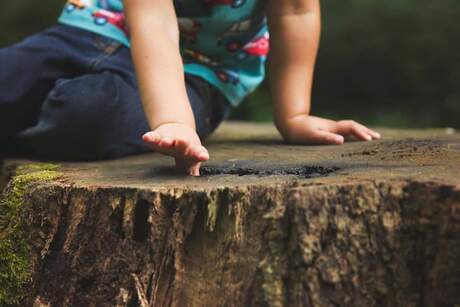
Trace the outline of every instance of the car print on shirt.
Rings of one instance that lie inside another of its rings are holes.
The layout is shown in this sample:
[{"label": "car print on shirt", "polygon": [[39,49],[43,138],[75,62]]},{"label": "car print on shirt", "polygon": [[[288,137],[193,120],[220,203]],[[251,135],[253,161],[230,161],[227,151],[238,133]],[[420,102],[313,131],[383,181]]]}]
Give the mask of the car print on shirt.
[{"label": "car print on shirt", "polygon": [[219,5],[227,5],[232,7],[233,8],[238,8],[242,6],[246,3],[246,0],[203,0],[204,3],[208,5],[214,6]]},{"label": "car print on shirt", "polygon": [[237,42],[230,42],[227,46],[227,50],[232,53],[236,53],[235,58],[240,61],[244,60],[251,56],[256,56],[254,57],[263,56],[267,56],[269,52],[269,33],[267,32],[262,36],[256,37],[251,41],[242,47],[241,48],[241,43]]},{"label": "car print on shirt", "polygon": [[240,21],[232,24],[225,32],[223,35],[224,36],[229,36],[238,34],[249,31],[250,30],[252,25],[252,21],[251,19],[247,19],[247,20]]},{"label": "car print on shirt", "polygon": [[219,64],[216,59],[209,57],[211,56],[204,55],[204,54],[191,49],[184,49],[182,53],[182,54],[184,58],[184,62],[188,63],[193,61],[199,63],[199,64],[203,64],[210,67],[215,67],[219,65]]},{"label": "car print on shirt", "polygon": [[195,62],[206,66],[212,69],[216,75],[219,80],[224,83],[229,83],[237,86],[240,82],[239,74],[237,72],[227,68],[223,66],[218,63],[217,59],[212,58],[196,51],[189,49],[184,49],[182,53],[185,63],[187,64]]},{"label": "car print on shirt", "polygon": [[263,15],[255,15],[242,20],[236,22],[230,25],[221,35],[219,39],[220,43],[222,43],[229,38],[242,35],[242,34],[247,33],[252,29],[260,26],[260,29],[266,22],[266,17]]},{"label": "car print on shirt", "polygon": [[81,10],[91,5],[92,4],[91,0],[69,0],[67,1],[66,10],[67,12],[71,12],[77,9]]},{"label": "car print on shirt", "polygon": [[243,47],[244,43],[238,37],[247,33],[256,25],[260,24],[262,26],[266,20],[264,16],[252,16],[249,18],[241,20],[232,24],[223,32],[218,40],[218,45],[224,46],[228,51],[233,52]]},{"label": "car print on shirt", "polygon": [[223,68],[221,68],[214,71],[219,80],[224,83],[229,83],[235,85],[235,86],[239,84],[240,82],[239,74],[236,72],[232,70]]},{"label": "car print on shirt", "polygon": [[195,43],[197,38],[197,35],[201,27],[201,24],[197,21],[193,19],[179,17],[178,20],[178,24],[181,37],[183,39],[188,43]]},{"label": "car print on shirt", "polygon": [[247,20],[240,21],[232,24],[221,36],[218,40],[217,44],[223,46],[221,45],[225,45],[225,48],[230,52],[235,52],[240,49],[244,45],[241,41],[234,38],[234,37],[239,35],[251,29],[252,21],[251,19],[245,19]]},{"label": "car print on shirt", "polygon": [[107,24],[108,23],[109,23],[115,26],[121,30],[128,36],[129,33],[128,28],[126,24],[126,20],[124,14],[122,13],[113,12],[101,9],[94,12],[92,15],[94,19],[95,24],[102,26]]}]

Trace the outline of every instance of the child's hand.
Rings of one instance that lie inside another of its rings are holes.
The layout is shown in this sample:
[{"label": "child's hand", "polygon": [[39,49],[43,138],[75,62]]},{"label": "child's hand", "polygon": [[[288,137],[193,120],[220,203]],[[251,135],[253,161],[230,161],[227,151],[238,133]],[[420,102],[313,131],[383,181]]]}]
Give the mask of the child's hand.
[{"label": "child's hand", "polygon": [[306,143],[323,144],[343,144],[345,140],[343,136],[353,136],[362,141],[368,141],[381,138],[380,134],[356,122],[349,120],[335,121],[317,117],[305,115],[299,115],[280,125],[279,128],[283,136],[288,142],[304,144]]},{"label": "child's hand", "polygon": [[209,154],[205,147],[202,146],[199,138],[194,129],[185,124],[175,123],[168,123],[160,126],[154,130],[145,134],[143,137],[144,142],[151,146],[154,151],[170,156],[175,157],[176,169],[181,172],[189,175],[196,176],[200,175],[199,171],[201,162],[209,160]]}]

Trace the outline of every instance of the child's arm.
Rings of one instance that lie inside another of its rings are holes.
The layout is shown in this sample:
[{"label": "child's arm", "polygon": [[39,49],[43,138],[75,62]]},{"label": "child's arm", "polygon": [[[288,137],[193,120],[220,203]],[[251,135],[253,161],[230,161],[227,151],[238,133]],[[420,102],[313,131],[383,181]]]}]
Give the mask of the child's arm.
[{"label": "child's arm", "polygon": [[179,50],[179,37],[178,24],[172,0],[124,0],[132,44],[131,51],[136,70],[140,93],[146,117],[152,131],[144,135],[144,139],[155,151],[175,157],[178,169],[193,175],[199,175],[200,162],[208,160],[209,156],[207,151],[201,144],[200,140],[195,131],[195,123],[190,103],[186,92],[183,66]]},{"label": "child's arm", "polygon": [[353,135],[361,140],[369,140],[380,138],[379,134],[354,121],[336,121],[310,116],[311,95],[313,76],[320,34],[320,9],[319,0],[268,0],[267,12],[270,34],[271,48],[269,58],[269,78],[275,112],[275,123],[279,131],[287,141],[299,143],[343,144],[345,135]]}]

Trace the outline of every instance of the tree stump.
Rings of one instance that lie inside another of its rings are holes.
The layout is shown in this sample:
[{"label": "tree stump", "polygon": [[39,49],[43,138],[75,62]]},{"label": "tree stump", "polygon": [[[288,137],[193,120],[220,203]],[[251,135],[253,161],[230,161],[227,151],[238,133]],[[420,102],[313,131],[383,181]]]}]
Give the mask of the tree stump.
[{"label": "tree stump", "polygon": [[203,167],[203,177],[191,178],[174,174],[172,159],[155,154],[104,162],[43,164],[34,162],[6,160],[2,165],[0,186],[3,190],[0,208],[0,305],[43,306],[396,306],[460,306],[460,135],[449,129],[404,131],[381,129],[384,139],[373,142],[353,142],[340,146],[294,146],[283,144],[272,126],[240,123],[226,123],[208,143],[212,160]]}]

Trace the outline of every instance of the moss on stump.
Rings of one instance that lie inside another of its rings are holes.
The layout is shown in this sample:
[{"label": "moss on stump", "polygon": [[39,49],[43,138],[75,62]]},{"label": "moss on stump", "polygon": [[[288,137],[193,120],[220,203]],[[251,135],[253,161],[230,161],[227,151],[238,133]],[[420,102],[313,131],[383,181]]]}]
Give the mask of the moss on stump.
[{"label": "moss on stump", "polygon": [[24,295],[23,290],[23,286],[27,284],[31,275],[29,264],[29,246],[23,231],[22,223],[27,222],[20,218],[24,210],[29,210],[26,206],[31,204],[25,204],[25,195],[32,184],[36,184],[41,182],[55,180],[59,175],[57,171],[58,166],[50,164],[25,164],[15,168],[15,173],[10,180],[5,190],[0,197],[0,302],[0,306],[19,304]]}]

